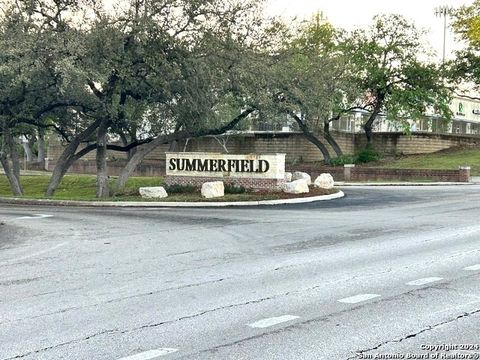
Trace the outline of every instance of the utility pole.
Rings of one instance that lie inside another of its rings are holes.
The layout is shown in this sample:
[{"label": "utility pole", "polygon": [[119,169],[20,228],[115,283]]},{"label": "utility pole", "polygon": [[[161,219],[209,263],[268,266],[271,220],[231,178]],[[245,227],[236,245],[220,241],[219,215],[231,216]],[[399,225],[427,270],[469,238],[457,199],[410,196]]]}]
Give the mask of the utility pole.
[{"label": "utility pole", "polygon": [[452,8],[446,5],[442,5],[435,8],[435,16],[444,18],[444,22],[443,47],[443,52],[442,63],[446,62],[445,61],[446,49],[446,38],[447,20],[447,16],[449,16]]}]

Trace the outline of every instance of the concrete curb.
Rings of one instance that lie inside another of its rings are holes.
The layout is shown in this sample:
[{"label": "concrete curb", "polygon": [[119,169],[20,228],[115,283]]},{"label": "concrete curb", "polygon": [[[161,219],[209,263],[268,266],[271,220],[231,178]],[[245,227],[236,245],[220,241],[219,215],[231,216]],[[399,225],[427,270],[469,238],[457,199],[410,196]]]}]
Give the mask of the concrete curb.
[{"label": "concrete curb", "polygon": [[335,182],[335,186],[340,187],[348,187],[363,186],[361,187],[370,186],[374,187],[377,186],[448,186],[471,185],[476,185],[479,183],[471,182],[468,183],[464,182],[444,182],[418,183],[410,182],[412,183],[405,182],[377,183],[359,183],[361,182],[355,183],[351,182],[347,183],[343,182]]},{"label": "concrete curb", "polygon": [[0,204],[33,205],[59,206],[82,207],[97,207],[101,208],[114,207],[119,207],[123,208],[127,207],[148,208],[171,207],[169,208],[182,207],[223,207],[246,206],[275,205],[307,203],[337,199],[345,196],[341,190],[334,194],[299,198],[287,199],[252,201],[230,202],[139,202],[87,201],[58,200],[42,199],[33,199],[11,198],[0,197]]}]

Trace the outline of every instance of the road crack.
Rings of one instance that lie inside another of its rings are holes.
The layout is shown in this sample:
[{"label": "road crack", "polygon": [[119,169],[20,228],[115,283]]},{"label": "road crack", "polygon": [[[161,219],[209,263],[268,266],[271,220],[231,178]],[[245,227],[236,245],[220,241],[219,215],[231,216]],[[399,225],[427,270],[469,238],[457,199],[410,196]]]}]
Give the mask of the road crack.
[{"label": "road crack", "polygon": [[100,336],[105,334],[109,334],[118,332],[118,329],[111,329],[109,330],[105,330],[92,334],[80,339],[75,339],[65,342],[47,347],[35,350],[22,354],[7,358],[1,359],[4,360],[8,360],[19,359],[46,351],[54,349],[72,344],[77,342],[86,341],[95,337]]},{"label": "road crack", "polygon": [[359,358],[360,355],[376,350],[386,345],[394,343],[400,343],[404,341],[415,337],[423,333],[433,330],[438,327],[448,324],[452,323],[461,319],[475,314],[480,313],[480,309],[479,309],[468,312],[465,312],[451,319],[440,322],[426,327],[416,332],[407,335],[397,339],[389,340],[383,342],[373,347],[357,351],[355,356],[350,357],[345,360],[351,360]]},{"label": "road crack", "polygon": [[104,330],[87,336],[82,338],[76,339],[32,351],[12,357],[1,359],[2,360],[10,360],[23,358],[27,356],[37,354],[46,351],[69,345],[80,342],[86,341],[95,337],[108,334],[124,334],[136,331],[160,326],[170,324],[184,320],[191,319],[202,316],[206,314],[225,309],[254,304],[273,299],[275,297],[267,297],[259,299],[253,300],[247,302],[232,304],[207,310],[202,311],[195,314],[183,316],[175,319],[140,326],[124,330],[114,329]]}]

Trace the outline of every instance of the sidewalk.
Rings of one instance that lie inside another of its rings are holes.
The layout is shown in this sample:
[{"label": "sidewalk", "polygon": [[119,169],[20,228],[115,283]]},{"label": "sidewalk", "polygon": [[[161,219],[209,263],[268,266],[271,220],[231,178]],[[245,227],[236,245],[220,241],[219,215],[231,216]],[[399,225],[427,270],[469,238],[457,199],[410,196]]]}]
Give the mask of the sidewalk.
[{"label": "sidewalk", "polygon": [[476,181],[472,179],[470,183],[462,182],[393,182],[395,181],[389,182],[335,182],[336,187],[361,186],[448,186],[471,185],[476,185],[480,184],[480,178],[476,178]]}]

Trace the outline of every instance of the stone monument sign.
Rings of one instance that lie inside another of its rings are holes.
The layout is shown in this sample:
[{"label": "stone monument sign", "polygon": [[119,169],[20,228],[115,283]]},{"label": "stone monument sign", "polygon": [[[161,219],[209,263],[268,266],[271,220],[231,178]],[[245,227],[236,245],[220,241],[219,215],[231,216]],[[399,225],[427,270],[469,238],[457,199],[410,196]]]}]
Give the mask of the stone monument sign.
[{"label": "stone monument sign", "polygon": [[179,153],[166,153],[166,177],[165,181],[167,185],[191,185],[200,186],[202,183],[212,181],[222,181],[226,184],[242,186],[248,189],[261,190],[280,190],[285,182],[285,154],[274,154],[270,155],[248,154],[244,155],[234,154],[208,153],[196,152],[183,152]]}]

